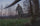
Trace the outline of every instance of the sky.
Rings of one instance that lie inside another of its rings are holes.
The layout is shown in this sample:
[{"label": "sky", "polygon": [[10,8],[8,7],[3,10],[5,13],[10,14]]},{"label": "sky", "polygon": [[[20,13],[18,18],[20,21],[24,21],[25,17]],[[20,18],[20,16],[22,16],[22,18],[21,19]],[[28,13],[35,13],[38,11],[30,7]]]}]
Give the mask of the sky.
[{"label": "sky", "polygon": [[[3,7],[4,7],[11,4],[11,3],[15,1],[16,0],[0,0],[0,6],[3,5]],[[18,3],[22,6],[23,6],[23,1],[25,0],[22,0]],[[39,1],[40,3],[40,0]]]},{"label": "sky", "polygon": [[[14,2],[16,0],[0,0],[0,8],[1,10],[1,6],[2,4],[4,9],[6,5],[7,6]],[[16,13],[16,11],[15,11],[18,3],[19,4],[23,7],[23,1],[25,0],[22,0],[16,4],[15,5],[11,7],[13,11],[12,10],[13,14],[14,16]],[[2,13],[4,13],[3,11]]]},{"label": "sky", "polygon": [[[3,5],[3,7],[4,7],[11,4],[11,3],[15,1],[16,0],[0,0],[0,6]],[[21,3],[25,0],[20,0],[22,1],[18,2],[22,7],[23,5],[22,4],[24,3]]]},{"label": "sky", "polygon": [[[4,9],[6,5],[7,6],[11,4],[11,3],[15,1],[16,0],[0,0],[0,8],[1,10],[1,6],[2,4]],[[21,1],[14,5],[12,8],[14,7],[14,12],[17,6],[17,4],[20,4],[23,8],[23,2],[26,0],[21,0]],[[39,0],[39,2],[40,4],[40,0]],[[15,11],[14,14],[16,14]]]}]

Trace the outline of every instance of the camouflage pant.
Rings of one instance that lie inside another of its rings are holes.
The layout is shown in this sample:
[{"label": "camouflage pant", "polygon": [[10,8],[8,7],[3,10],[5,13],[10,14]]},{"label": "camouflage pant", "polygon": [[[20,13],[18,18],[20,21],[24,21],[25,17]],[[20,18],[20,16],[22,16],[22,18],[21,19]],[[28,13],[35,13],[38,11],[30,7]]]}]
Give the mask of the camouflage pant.
[{"label": "camouflage pant", "polygon": [[20,13],[17,14],[21,17],[22,17],[22,14]]}]

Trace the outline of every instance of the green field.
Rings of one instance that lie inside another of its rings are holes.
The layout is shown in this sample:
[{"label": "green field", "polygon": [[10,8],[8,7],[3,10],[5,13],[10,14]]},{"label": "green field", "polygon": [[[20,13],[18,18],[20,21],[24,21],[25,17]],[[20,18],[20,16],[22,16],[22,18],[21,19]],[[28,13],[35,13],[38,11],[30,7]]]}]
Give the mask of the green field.
[{"label": "green field", "polygon": [[20,19],[0,19],[0,26],[25,26],[22,24],[29,23],[30,23],[30,18],[24,18],[26,19],[22,18]]}]

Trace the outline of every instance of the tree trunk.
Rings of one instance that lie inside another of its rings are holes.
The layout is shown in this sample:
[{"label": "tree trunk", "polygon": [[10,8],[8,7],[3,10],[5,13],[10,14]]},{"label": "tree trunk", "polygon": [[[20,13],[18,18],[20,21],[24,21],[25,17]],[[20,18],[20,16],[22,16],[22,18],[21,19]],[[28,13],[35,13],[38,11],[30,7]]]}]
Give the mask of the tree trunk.
[{"label": "tree trunk", "polygon": [[34,12],[36,13],[33,13],[33,8],[32,7],[31,0],[30,1],[30,6],[32,18],[31,24],[32,22],[32,24],[36,22],[36,19],[38,15],[39,5],[39,4],[38,0],[33,0],[34,5],[35,3],[35,7]]},{"label": "tree trunk", "polygon": [[38,15],[39,7],[39,2],[38,1],[40,0],[33,0],[33,1],[35,5],[35,15]]}]

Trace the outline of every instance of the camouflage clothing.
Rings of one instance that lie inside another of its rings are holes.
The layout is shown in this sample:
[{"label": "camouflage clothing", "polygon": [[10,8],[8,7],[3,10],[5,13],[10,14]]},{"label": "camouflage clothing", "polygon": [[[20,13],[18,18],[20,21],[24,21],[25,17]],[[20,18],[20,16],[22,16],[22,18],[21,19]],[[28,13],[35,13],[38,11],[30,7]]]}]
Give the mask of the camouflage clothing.
[{"label": "camouflage clothing", "polygon": [[21,15],[23,13],[21,5],[20,7],[19,5],[16,9],[17,12],[18,10],[18,15]]}]

